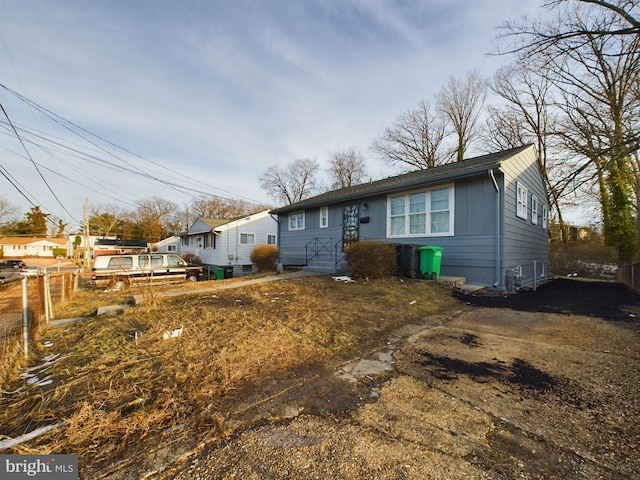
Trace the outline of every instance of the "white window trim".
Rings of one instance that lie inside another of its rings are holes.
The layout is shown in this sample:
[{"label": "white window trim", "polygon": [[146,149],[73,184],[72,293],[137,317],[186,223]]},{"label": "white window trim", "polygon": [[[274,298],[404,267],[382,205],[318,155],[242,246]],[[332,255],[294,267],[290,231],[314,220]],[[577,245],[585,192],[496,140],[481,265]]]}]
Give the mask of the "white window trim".
[{"label": "white window trim", "polygon": [[546,204],[543,204],[542,207],[542,228],[547,229],[548,227],[548,208]]},{"label": "white window trim", "polygon": [[[305,212],[303,211],[299,211],[297,212],[293,212],[289,214],[288,219],[288,227],[289,231],[292,231],[305,230],[305,223],[306,221],[305,216]],[[301,216],[302,220],[302,226],[298,226],[298,221],[296,220],[295,224],[292,228],[292,224],[291,220],[295,215],[296,219],[300,216]]]},{"label": "white window trim", "polygon": [[516,198],[516,213],[517,217],[522,218],[526,220],[528,211],[528,189],[519,182],[516,182],[516,189],[517,193]]},{"label": "white window trim", "polygon": [[[319,228],[328,228],[328,216],[329,210],[328,206],[323,206],[325,207],[320,207],[319,214]],[[323,219],[324,219],[326,223],[324,225],[323,223]]]},{"label": "white window trim", "polygon": [[532,194],[531,201],[532,210],[531,219],[531,223],[535,225],[539,224],[538,223],[538,211],[539,205],[537,196],[533,195]]},{"label": "white window trim", "polygon": [[215,249],[216,247],[216,242],[215,233],[211,232],[213,233],[208,233],[204,234],[203,238],[204,242],[204,248],[207,249]]},{"label": "white window trim", "polygon": [[[446,184],[427,189],[417,190],[397,194],[389,195],[387,199],[387,238],[434,237],[439,237],[454,236],[454,230],[455,220],[454,216],[455,208],[455,188],[454,184]],[[425,203],[426,207],[426,228],[431,229],[431,192],[435,190],[439,190],[448,188],[449,196],[448,200],[449,204],[448,208],[449,216],[449,230],[446,232],[435,233],[427,232],[410,234],[409,214],[410,204],[409,199],[411,195],[418,193],[426,193]],[[393,235],[391,232],[391,199],[400,196],[405,197],[405,214],[404,212],[405,224],[404,233],[400,235]]]},{"label": "white window trim", "polygon": [[[240,245],[255,245],[255,237],[256,237],[254,233],[241,232],[239,235],[239,239],[238,240]],[[250,242],[242,242],[243,234],[248,241],[248,237],[250,236],[252,241]]]},{"label": "white window trim", "polygon": [[[267,234],[266,237],[266,244],[270,244],[277,245],[277,235],[273,234]],[[271,242],[269,241],[271,237],[274,239],[273,243],[269,243]]]}]

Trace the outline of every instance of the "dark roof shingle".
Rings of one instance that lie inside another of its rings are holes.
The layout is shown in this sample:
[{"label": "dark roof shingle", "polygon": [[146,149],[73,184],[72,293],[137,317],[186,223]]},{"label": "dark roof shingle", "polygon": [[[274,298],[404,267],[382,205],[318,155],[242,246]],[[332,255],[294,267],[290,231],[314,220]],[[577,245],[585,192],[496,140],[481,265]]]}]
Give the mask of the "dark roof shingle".
[{"label": "dark roof shingle", "polygon": [[531,144],[515,148],[481,156],[424,170],[419,170],[362,184],[330,191],[292,204],[274,209],[269,213],[280,214],[334,203],[384,194],[416,186],[425,186],[463,178],[480,174],[492,168],[498,168],[501,162],[531,147]]}]

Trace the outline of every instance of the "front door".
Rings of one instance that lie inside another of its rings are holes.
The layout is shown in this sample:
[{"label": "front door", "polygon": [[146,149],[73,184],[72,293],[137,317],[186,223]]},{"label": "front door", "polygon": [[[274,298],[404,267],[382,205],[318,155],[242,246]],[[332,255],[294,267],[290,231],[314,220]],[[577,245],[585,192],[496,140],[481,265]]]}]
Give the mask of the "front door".
[{"label": "front door", "polygon": [[359,238],[359,206],[357,205],[345,206],[343,210],[343,249],[349,245],[358,242]]}]

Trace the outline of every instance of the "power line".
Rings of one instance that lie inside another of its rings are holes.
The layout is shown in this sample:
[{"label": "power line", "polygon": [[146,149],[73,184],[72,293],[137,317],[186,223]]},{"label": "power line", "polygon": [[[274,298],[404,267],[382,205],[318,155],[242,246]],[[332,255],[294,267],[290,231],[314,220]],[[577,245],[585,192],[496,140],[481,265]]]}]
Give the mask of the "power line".
[{"label": "power line", "polygon": [[67,210],[42,174],[36,163],[31,156],[19,133],[18,133],[1,101],[0,103],[0,108],[4,114],[8,122],[23,148],[29,159],[31,161],[43,182],[56,200],[63,209],[71,218],[77,222],[78,220],[74,218],[72,214]]},{"label": "power line", "polygon": [[[74,123],[60,116],[31,100],[16,92],[3,84],[0,84],[1,87],[54,122],[70,132],[78,136],[104,153],[124,163],[134,170],[140,175],[151,179],[183,193],[191,192],[206,195],[212,195],[207,192],[162,179],[140,168],[101,146],[94,141],[79,133],[73,130],[70,126],[122,151],[167,171],[211,189],[221,191],[231,197],[225,197],[231,199],[234,197],[257,204],[261,202],[236,194],[234,194],[218,187],[207,184],[175,170],[141,156]],[[221,198],[226,198],[222,195],[213,195]]]}]

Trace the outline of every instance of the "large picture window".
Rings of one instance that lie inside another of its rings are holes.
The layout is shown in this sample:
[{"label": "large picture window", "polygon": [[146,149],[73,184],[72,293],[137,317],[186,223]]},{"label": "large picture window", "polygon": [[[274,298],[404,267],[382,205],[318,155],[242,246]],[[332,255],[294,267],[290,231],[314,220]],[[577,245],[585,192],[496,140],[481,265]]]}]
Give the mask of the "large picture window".
[{"label": "large picture window", "polygon": [[388,237],[395,237],[453,235],[453,198],[454,190],[453,185],[430,190],[414,192],[390,197],[388,203]]}]

